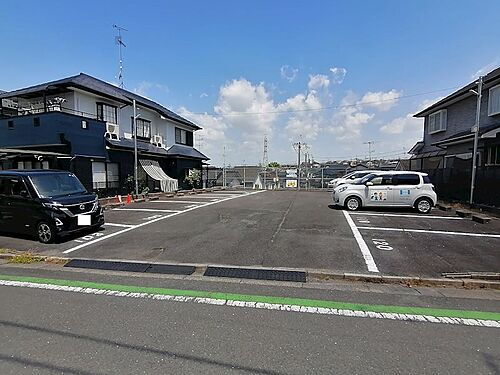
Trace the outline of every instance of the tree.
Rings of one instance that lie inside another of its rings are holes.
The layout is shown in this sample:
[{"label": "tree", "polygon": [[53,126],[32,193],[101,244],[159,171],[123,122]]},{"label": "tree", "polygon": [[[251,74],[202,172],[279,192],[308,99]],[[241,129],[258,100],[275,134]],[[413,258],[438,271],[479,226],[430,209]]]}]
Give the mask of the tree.
[{"label": "tree", "polygon": [[191,170],[190,170],[184,181],[192,188],[196,188],[199,184],[201,179],[201,171],[197,169],[193,169]]},{"label": "tree", "polygon": [[273,168],[278,168],[282,166],[277,162],[270,162],[268,165],[268,167]]}]

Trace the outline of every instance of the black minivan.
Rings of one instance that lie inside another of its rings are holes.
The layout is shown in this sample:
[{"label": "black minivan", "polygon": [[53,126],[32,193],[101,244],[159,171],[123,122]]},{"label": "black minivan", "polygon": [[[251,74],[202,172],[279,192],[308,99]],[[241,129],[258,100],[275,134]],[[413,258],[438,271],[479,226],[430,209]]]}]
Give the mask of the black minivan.
[{"label": "black minivan", "polygon": [[63,236],[82,229],[97,228],[104,224],[104,215],[96,195],[87,191],[75,175],[67,171],[53,170],[9,170],[0,172],[0,231],[35,235],[41,243],[51,243],[59,236]]}]

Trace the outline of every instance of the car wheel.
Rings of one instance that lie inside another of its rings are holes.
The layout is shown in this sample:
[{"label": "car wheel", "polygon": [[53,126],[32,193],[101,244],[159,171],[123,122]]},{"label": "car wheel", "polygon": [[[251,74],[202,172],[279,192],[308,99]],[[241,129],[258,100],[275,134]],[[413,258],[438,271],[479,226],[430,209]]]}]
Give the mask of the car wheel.
[{"label": "car wheel", "polygon": [[55,239],[56,234],[54,226],[53,226],[48,223],[44,221],[42,221],[38,223],[37,228],[37,237],[40,242],[45,244],[52,243]]},{"label": "car wheel", "polygon": [[345,208],[350,211],[354,211],[358,210],[361,206],[361,200],[357,197],[353,196],[349,196],[345,201]]},{"label": "car wheel", "polygon": [[432,206],[432,201],[428,198],[421,198],[417,200],[415,204],[415,207],[419,213],[423,214],[427,214],[431,212]]}]

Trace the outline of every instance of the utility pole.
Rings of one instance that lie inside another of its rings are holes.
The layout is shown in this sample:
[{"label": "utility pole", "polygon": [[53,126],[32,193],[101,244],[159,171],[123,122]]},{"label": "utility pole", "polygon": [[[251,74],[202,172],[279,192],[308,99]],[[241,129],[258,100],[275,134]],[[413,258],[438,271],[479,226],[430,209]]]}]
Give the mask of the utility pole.
[{"label": "utility pole", "polygon": [[310,153],[306,152],[304,158],[305,166],[305,170],[306,186],[306,190],[308,190],[309,186],[308,168],[308,162],[309,154]]},{"label": "utility pole", "polygon": [[477,92],[473,90],[469,90],[477,95],[476,117],[475,126],[473,127],[474,137],[474,141],[472,163],[472,175],[471,180],[470,199],[470,203],[472,206],[474,195],[475,181],[477,165],[477,154],[479,133],[480,121],[480,112],[481,108],[482,92],[483,78],[484,77],[480,76],[477,84],[478,84]]},{"label": "utility pole", "polygon": [[324,186],[324,167],[321,167],[321,187],[323,190]]},{"label": "utility pole", "polygon": [[245,190],[246,188],[246,163],[244,159],[243,161],[243,184]]},{"label": "utility pole", "polygon": [[374,141],[368,141],[363,143],[364,144],[368,144],[369,152],[369,160],[371,163],[372,159],[372,145],[376,142]]},{"label": "utility pole", "polygon": [[134,173],[135,191],[135,195],[138,196],[138,160],[137,139],[137,112],[136,101],[137,100],[133,99],[133,122],[134,144]]},{"label": "utility pole", "polygon": [[269,163],[268,156],[268,142],[267,135],[264,136],[263,153],[263,171],[264,189],[268,190],[267,189],[267,167]]},{"label": "utility pole", "polygon": [[223,151],[223,187],[226,187],[226,159],[225,161],[226,153],[226,146],[224,146]]},{"label": "utility pole", "polygon": [[301,179],[300,175],[301,169],[301,150],[303,147],[307,147],[307,144],[304,143],[300,141],[293,144],[294,149],[296,150],[298,154],[297,165],[297,190],[300,190],[300,185]]}]

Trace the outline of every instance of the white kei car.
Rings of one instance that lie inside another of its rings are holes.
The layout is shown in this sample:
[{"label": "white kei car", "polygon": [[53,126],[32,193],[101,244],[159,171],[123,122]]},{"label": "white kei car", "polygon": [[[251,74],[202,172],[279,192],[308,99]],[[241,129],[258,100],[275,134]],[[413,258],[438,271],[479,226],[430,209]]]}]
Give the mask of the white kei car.
[{"label": "white kei car", "polygon": [[364,207],[414,207],[419,213],[428,214],[437,201],[437,196],[435,192],[434,187],[427,174],[419,172],[407,171],[389,171],[387,172],[375,172],[367,175],[357,182],[350,184],[341,185],[335,188],[333,192],[333,201],[335,205],[343,206],[348,210],[354,211]]},{"label": "white kei car", "polygon": [[362,171],[357,171],[351,172],[341,177],[333,179],[332,180],[328,182],[327,187],[331,189],[335,188],[340,185],[345,184],[350,184],[355,182],[359,179],[371,173],[380,172],[376,170],[360,170]]}]

